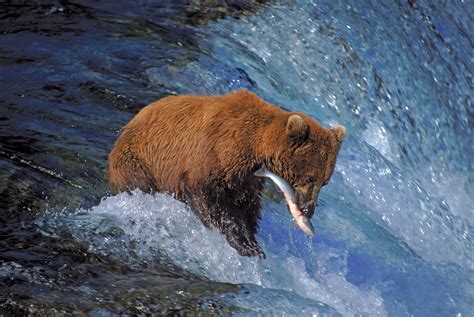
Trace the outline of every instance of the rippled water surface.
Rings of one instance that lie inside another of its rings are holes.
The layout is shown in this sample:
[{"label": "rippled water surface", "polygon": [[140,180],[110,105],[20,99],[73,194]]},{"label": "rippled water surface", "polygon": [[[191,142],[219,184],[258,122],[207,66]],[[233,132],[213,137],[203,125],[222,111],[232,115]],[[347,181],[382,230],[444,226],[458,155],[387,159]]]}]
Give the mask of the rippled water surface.
[{"label": "rippled water surface", "polygon": [[[78,313],[100,316],[118,314],[199,312],[246,315],[265,314],[309,316],[473,316],[474,306],[474,210],[473,55],[474,5],[472,1],[350,1],[228,2],[210,5],[192,1],[169,4],[154,1],[99,3],[84,1],[9,2],[0,4],[0,313]],[[220,94],[239,88],[247,88],[265,99],[290,110],[306,112],[327,127],[337,122],[346,126],[348,131],[332,181],[321,193],[318,210],[313,220],[317,233],[312,241],[294,227],[276,193],[265,196],[258,238],[267,253],[267,260],[240,257],[216,231],[206,230],[185,205],[164,194],[151,195],[138,192],[111,196],[105,179],[107,156],[121,128],[144,105],[163,96],[185,93]]]}]

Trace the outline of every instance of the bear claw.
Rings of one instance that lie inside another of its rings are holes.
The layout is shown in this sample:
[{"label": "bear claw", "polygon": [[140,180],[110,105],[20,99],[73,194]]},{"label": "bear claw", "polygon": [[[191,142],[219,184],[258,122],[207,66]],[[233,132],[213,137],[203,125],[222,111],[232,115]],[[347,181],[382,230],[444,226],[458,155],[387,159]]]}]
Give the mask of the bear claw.
[{"label": "bear claw", "polygon": [[265,253],[256,241],[250,241],[245,244],[241,246],[237,249],[238,253],[243,256],[257,256],[261,259],[265,259],[266,257]]}]

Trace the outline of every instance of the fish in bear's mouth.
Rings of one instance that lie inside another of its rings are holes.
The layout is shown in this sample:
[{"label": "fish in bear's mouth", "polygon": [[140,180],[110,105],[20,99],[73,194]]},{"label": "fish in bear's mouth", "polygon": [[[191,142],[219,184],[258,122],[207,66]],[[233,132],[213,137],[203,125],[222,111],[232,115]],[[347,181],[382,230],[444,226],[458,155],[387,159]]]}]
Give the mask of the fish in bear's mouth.
[{"label": "fish in bear's mouth", "polygon": [[310,236],[314,236],[314,228],[312,224],[306,215],[307,215],[309,211],[307,206],[305,206],[306,210],[305,209],[301,210],[298,205],[296,201],[296,196],[294,191],[290,184],[286,180],[274,173],[270,171],[266,168],[265,164],[262,164],[261,168],[253,174],[260,177],[265,177],[269,178],[274,182],[284,195],[288,209],[294,218],[297,224],[302,231],[306,234]]}]

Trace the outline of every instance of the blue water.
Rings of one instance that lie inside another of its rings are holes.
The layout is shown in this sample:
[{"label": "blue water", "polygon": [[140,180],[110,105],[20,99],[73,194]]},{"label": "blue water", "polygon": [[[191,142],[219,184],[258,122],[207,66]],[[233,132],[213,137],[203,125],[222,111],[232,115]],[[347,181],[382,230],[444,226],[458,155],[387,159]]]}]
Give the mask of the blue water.
[{"label": "blue water", "polygon": [[[317,237],[310,240],[294,227],[282,203],[265,199],[258,237],[268,256],[266,260],[241,258],[216,231],[206,230],[184,205],[165,195],[146,195],[137,191],[132,195],[106,196],[93,207],[76,208],[58,215],[49,212],[34,221],[42,233],[50,235],[66,230],[75,240],[88,245],[91,252],[107,256],[113,255],[131,266],[153,262],[157,257],[209,281],[242,285],[238,293],[224,292],[217,297],[224,302],[244,309],[243,314],[377,316],[474,316],[474,226],[473,39],[474,5],[472,1],[407,1],[291,1],[266,5],[248,16],[210,21],[198,27],[174,25],[175,30],[162,29],[167,21],[140,27],[140,32],[128,27],[129,34],[109,26],[107,42],[102,45],[103,34],[89,29],[87,45],[65,33],[68,47],[41,66],[41,74],[47,73],[49,65],[53,65],[47,80],[53,80],[57,71],[60,80],[71,67],[70,85],[80,82],[86,90],[91,81],[104,83],[125,95],[115,94],[113,101],[131,107],[136,99],[147,103],[162,94],[200,93],[217,94],[243,87],[272,102],[291,110],[305,112],[327,127],[337,123],[346,126],[347,133],[332,180],[322,191],[318,209],[313,219]],[[133,116],[127,112],[114,112],[114,116],[107,118],[108,108],[95,108],[86,116],[94,101],[89,104],[77,103],[73,111],[84,115],[72,116],[78,122],[91,122],[93,127],[78,134],[68,131],[61,133],[69,140],[77,140],[79,152],[102,163],[116,135],[115,130]],[[136,21],[141,14],[159,19],[168,8],[150,4],[123,10],[121,20],[114,17],[101,22],[119,25]],[[38,43],[34,49],[29,38],[15,43],[40,52],[53,52],[62,41],[51,47]],[[52,134],[56,128],[31,120],[23,125]],[[115,13],[114,5],[96,5],[95,9]],[[87,177],[69,176],[80,185],[86,186]]]},{"label": "blue water", "polygon": [[[176,92],[220,93],[236,87],[248,88],[265,98],[292,110],[306,112],[327,126],[337,122],[348,127],[348,136],[342,148],[333,180],[321,195],[322,206],[314,219],[318,236],[310,243],[299,234],[283,229],[269,212],[265,214],[260,235],[267,248],[283,258],[294,256],[304,261],[306,272],[324,271],[316,280],[325,286],[325,274],[336,275],[360,292],[374,294],[383,302],[377,314],[397,316],[436,316],[471,315],[474,310],[473,193],[473,117],[472,2],[415,2],[414,8],[395,2],[325,1],[303,2],[275,5],[243,21],[227,20],[212,24],[205,30],[209,53],[179,72],[168,74]],[[245,70],[252,82],[242,80],[235,68]],[[376,314],[361,308],[349,312]]]}]

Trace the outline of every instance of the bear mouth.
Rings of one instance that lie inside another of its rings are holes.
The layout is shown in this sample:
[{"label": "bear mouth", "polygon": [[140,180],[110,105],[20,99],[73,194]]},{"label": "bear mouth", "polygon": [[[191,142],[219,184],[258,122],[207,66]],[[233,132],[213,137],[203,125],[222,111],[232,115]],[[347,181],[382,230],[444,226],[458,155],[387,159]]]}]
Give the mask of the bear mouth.
[{"label": "bear mouth", "polygon": [[301,208],[301,210],[304,216],[309,217],[307,218],[311,218],[313,214],[312,212],[311,214],[310,208],[308,206],[304,206],[306,207]]},{"label": "bear mouth", "polygon": [[[314,209],[316,208],[313,208],[313,212],[310,207],[306,206],[302,208],[300,208],[298,207],[302,214],[303,215],[309,219],[311,219],[314,214]],[[285,201],[286,208],[289,214],[290,213],[291,215],[291,212],[289,204],[286,202]]]}]

